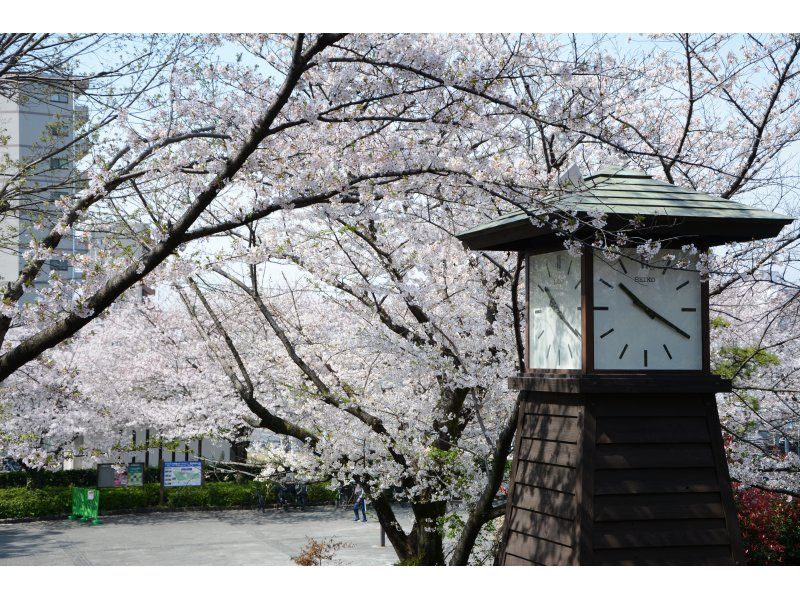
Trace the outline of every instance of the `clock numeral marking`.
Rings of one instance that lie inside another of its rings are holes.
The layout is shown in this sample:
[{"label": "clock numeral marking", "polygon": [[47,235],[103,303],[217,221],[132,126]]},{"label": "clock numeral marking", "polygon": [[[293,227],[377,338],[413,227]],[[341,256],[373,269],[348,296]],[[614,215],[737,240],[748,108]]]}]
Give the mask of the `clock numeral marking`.
[{"label": "clock numeral marking", "polygon": [[680,309],[683,312],[696,312],[696,308],[687,308],[685,307]]},{"label": "clock numeral marking", "polygon": [[562,264],[562,262],[561,255],[557,255],[556,258],[556,266],[558,270],[561,270]]},{"label": "clock numeral marking", "polygon": [[571,358],[573,357],[573,353],[571,347],[571,345],[568,345],[568,349],[570,357]]},{"label": "clock numeral marking", "polygon": [[580,310],[578,311],[582,310],[582,307],[581,306],[577,306],[577,310]]},{"label": "clock numeral marking", "polygon": [[543,330],[536,336],[536,340],[537,340],[544,334],[544,330]]},{"label": "clock numeral marking", "polygon": [[557,365],[560,365],[561,356],[560,349],[559,349],[557,353]]},{"label": "clock numeral marking", "polygon": [[676,290],[679,290],[689,284],[689,281],[685,281],[676,287]]},{"label": "clock numeral marking", "polygon": [[625,344],[621,351],[619,355],[619,359],[622,359],[629,345],[627,344]]},{"label": "clock numeral marking", "polygon": [[546,264],[546,267],[549,279],[550,278],[552,278],[552,275],[549,266],[549,264]]},{"label": "clock numeral marking", "polygon": [[648,352],[645,348],[643,356],[644,363],[644,367],[647,367],[648,365]]},{"label": "clock numeral marking", "polygon": [[579,285],[580,287],[581,282],[579,279],[578,282],[574,285],[573,289],[577,289],[578,287]]},{"label": "clock numeral marking", "polygon": [[543,293],[545,292],[544,288],[541,285],[537,284],[538,289]]},{"label": "clock numeral marking", "polygon": [[609,308],[606,306],[594,306],[594,310],[597,311],[608,311]]},{"label": "clock numeral marking", "polygon": [[542,309],[534,309],[534,313],[537,314],[541,313],[542,311]]},{"label": "clock numeral marking", "polygon": [[568,266],[567,274],[566,272],[567,276],[569,276],[573,262],[571,259]]},{"label": "clock numeral marking", "polygon": [[547,348],[546,354],[546,358],[549,358],[549,354],[551,350],[552,346],[552,345],[549,344]]},{"label": "clock numeral marking", "polygon": [[612,328],[600,335],[601,340],[603,338],[604,338],[613,332],[614,332],[614,328]]},{"label": "clock numeral marking", "polygon": [[598,280],[609,288],[613,288],[613,285],[612,285],[603,279],[601,278]]},{"label": "clock numeral marking", "polygon": [[622,258],[620,258],[619,262],[620,266],[625,274],[628,274],[628,272],[623,262]]},{"label": "clock numeral marking", "polygon": [[664,344],[662,345],[669,359],[672,360],[672,356],[666,344]]}]

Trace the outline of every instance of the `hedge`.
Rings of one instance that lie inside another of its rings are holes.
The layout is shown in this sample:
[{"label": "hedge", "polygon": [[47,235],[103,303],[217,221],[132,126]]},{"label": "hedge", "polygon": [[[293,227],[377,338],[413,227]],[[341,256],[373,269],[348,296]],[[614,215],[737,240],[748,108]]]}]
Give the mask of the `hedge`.
[{"label": "hedge", "polygon": [[[38,488],[68,486],[78,486],[91,487],[97,485],[97,467],[88,469],[55,471],[37,470],[6,472],[0,472],[0,488],[21,487]],[[215,482],[230,481],[242,482],[250,479],[261,472],[261,467],[250,464],[237,464],[236,468],[244,473],[231,472],[229,468],[216,468],[212,463],[205,463],[203,469],[203,477],[206,482]],[[160,471],[158,467],[150,467],[145,470],[145,483],[150,482],[155,483],[159,482]]]},{"label": "hedge", "polygon": [[791,497],[757,488],[744,488],[735,483],[734,488],[739,522],[743,540],[745,554],[750,565],[800,565],[800,504]]},{"label": "hedge", "polygon": [[[208,482],[199,487],[165,489],[165,508],[210,508],[253,507],[257,504],[256,490],[264,494],[267,504],[277,503],[277,493],[274,484],[248,481],[243,483],[227,482]],[[71,487],[50,486],[43,488],[14,487],[10,488],[0,488],[0,519],[66,516],[71,512]],[[159,508],[159,483],[147,483],[144,487],[104,488],[100,490],[100,514],[116,511]],[[320,503],[334,500],[336,493],[328,489],[326,483],[309,484],[308,497],[310,503]]]}]

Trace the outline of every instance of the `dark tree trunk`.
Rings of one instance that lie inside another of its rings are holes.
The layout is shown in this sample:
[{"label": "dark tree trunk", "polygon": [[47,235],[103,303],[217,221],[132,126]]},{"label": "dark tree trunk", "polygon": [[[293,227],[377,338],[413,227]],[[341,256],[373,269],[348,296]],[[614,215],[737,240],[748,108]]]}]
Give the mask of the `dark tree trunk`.
[{"label": "dark tree trunk", "polygon": [[411,504],[416,520],[409,538],[416,552],[413,559],[415,564],[427,566],[438,566],[445,565],[443,549],[443,533],[440,518],[446,514],[446,501]]},{"label": "dark tree trunk", "polygon": [[396,519],[389,500],[384,494],[372,501],[372,506],[384,531],[401,562],[406,561],[412,561],[415,556],[415,551],[409,540],[409,538],[403,531]]},{"label": "dark tree trunk", "polygon": [[518,393],[514,410],[502,429],[498,439],[487,475],[487,482],[467,518],[463,529],[454,549],[449,565],[466,565],[482,526],[494,517],[492,504],[502,481],[508,456],[511,450],[516,429],[522,393]]},{"label": "dark tree trunk", "polygon": [[250,440],[240,440],[231,443],[230,456],[230,461],[238,463],[247,463],[247,451],[250,444]]}]

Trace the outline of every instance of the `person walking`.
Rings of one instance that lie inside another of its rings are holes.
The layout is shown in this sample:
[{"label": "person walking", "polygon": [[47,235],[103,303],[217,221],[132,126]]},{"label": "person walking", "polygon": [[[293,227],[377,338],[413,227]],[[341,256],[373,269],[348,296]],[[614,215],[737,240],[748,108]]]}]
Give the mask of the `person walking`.
[{"label": "person walking", "polygon": [[360,508],[363,518],[363,522],[367,522],[366,513],[366,498],[364,489],[362,488],[360,484],[356,484],[354,492],[354,496],[355,500],[353,509],[355,517],[353,521],[359,521],[359,510]]}]

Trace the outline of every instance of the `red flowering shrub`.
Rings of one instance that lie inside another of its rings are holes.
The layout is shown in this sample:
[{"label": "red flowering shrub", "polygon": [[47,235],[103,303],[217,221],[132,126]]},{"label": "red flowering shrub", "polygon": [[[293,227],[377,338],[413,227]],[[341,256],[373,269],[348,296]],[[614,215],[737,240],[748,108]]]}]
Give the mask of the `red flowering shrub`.
[{"label": "red flowering shrub", "polygon": [[766,491],[755,488],[743,488],[734,486],[739,522],[748,563],[752,565],[767,565],[782,564],[791,565],[800,564],[800,505],[797,500],[782,494]]}]

